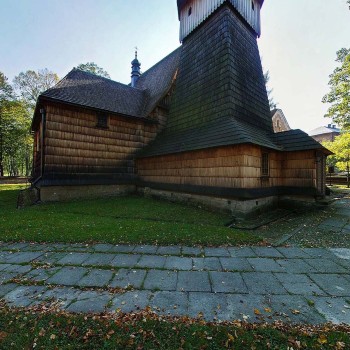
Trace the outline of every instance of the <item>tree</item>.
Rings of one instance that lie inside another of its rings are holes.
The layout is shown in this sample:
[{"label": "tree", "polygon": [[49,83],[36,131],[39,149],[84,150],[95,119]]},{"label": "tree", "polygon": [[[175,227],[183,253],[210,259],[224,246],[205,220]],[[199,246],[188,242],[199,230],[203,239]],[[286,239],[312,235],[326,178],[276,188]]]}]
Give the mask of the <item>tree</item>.
[{"label": "tree", "polygon": [[331,73],[329,83],[330,88],[330,92],[323,97],[322,102],[331,104],[325,117],[330,117],[336,123],[345,129],[350,129],[350,49],[343,48],[337,52],[336,62],[340,62],[340,66],[336,67],[332,74]]},{"label": "tree", "polygon": [[34,109],[38,96],[43,92],[54,86],[59,80],[58,74],[52,72],[45,68],[36,72],[32,70],[29,70],[25,72],[21,72],[18,76],[15,77],[13,81],[15,87],[18,91],[21,97]]},{"label": "tree", "polygon": [[31,112],[27,105],[24,101],[13,100],[7,102],[3,107],[1,113],[1,126],[2,142],[3,164],[3,168],[9,176],[29,175],[31,168],[32,144],[32,138],[29,132],[31,121]]},{"label": "tree", "polygon": [[3,136],[4,132],[3,127],[3,111],[5,107],[9,102],[9,101],[13,99],[13,90],[12,86],[8,83],[8,79],[1,71],[0,74],[0,176],[4,176],[3,155]]},{"label": "tree", "polygon": [[97,65],[96,63],[92,62],[88,62],[85,64],[79,64],[76,68],[84,71],[87,72],[100,76],[110,79],[110,77],[107,71]]},{"label": "tree", "polygon": [[322,143],[324,147],[332,151],[335,155],[327,156],[327,164],[330,165],[335,166],[341,171],[346,171],[348,176],[348,185],[349,187],[350,157],[350,132],[344,132],[337,136],[333,142],[329,141]]},{"label": "tree", "polygon": [[277,104],[274,100],[272,96],[273,89],[271,89],[268,87],[269,79],[270,81],[270,76],[269,71],[266,71],[264,74],[264,78],[267,92],[268,96],[270,110],[272,110],[276,108]]}]

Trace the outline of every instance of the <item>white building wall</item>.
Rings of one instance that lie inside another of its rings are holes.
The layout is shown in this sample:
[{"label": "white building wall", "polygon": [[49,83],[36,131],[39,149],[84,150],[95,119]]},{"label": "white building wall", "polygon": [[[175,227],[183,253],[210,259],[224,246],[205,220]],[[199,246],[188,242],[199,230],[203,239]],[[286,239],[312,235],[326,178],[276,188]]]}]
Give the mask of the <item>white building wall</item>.
[{"label": "white building wall", "polygon": [[180,42],[188,35],[211,14],[221,5],[226,1],[229,1],[246,20],[247,22],[257,34],[260,37],[260,13],[261,7],[258,0],[189,0],[180,12]]}]

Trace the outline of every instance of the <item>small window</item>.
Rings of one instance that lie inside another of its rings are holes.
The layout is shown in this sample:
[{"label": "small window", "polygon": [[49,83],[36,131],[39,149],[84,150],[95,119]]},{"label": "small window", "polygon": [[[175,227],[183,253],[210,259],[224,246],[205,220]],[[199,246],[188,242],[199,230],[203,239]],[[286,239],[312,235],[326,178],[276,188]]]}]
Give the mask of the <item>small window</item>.
[{"label": "small window", "polygon": [[267,153],[263,153],[262,156],[261,173],[262,176],[269,176],[269,154]]},{"label": "small window", "polygon": [[254,12],[255,8],[254,1],[252,1],[252,9]]},{"label": "small window", "polygon": [[191,16],[192,12],[192,7],[190,7],[188,11],[188,16]]},{"label": "small window", "polygon": [[96,127],[101,128],[108,128],[108,118],[107,114],[103,113],[98,113],[97,116],[97,122]]}]

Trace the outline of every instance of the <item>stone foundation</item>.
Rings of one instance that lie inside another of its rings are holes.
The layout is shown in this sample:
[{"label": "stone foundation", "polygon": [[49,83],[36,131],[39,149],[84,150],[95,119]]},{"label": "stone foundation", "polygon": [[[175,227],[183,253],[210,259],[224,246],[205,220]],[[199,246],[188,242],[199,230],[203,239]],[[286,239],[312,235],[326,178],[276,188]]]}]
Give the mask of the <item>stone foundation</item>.
[{"label": "stone foundation", "polygon": [[245,216],[254,214],[265,210],[270,207],[276,206],[278,202],[278,196],[273,196],[249,200],[237,200],[224,198],[205,196],[195,195],[187,193],[172,192],[152,189],[148,187],[144,188],[140,187],[137,189],[139,194],[148,197],[156,198],[176,202],[190,204],[196,206],[202,206],[206,208],[218,210],[229,213],[233,216]]},{"label": "stone foundation", "polygon": [[109,197],[127,195],[136,192],[136,185],[87,185],[85,186],[56,186],[40,187],[40,198],[42,202],[65,201],[76,199],[90,198],[103,197]]}]

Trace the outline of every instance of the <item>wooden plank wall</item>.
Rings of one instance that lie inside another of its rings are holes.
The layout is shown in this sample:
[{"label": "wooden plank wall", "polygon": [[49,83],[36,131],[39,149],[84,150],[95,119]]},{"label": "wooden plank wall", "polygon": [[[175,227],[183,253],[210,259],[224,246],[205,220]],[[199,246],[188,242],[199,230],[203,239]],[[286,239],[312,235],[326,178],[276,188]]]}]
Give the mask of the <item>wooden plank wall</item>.
[{"label": "wooden plank wall", "polygon": [[315,180],[316,176],[314,152],[310,151],[284,153],[273,151],[269,151],[270,165],[270,178],[261,180],[261,155],[263,150],[259,146],[247,145],[234,146],[217,148],[141,159],[137,160],[138,175],[146,182],[225,187],[236,188],[255,188],[275,186],[315,187]]},{"label": "wooden plank wall", "polygon": [[137,121],[112,115],[109,115],[108,129],[103,129],[96,127],[97,119],[96,112],[57,104],[47,104],[46,109],[46,121],[45,158],[45,173],[63,173],[76,174],[86,173],[107,174],[111,173],[134,174],[134,157],[136,152],[156,136],[157,128],[156,124],[147,124],[142,121]]}]

